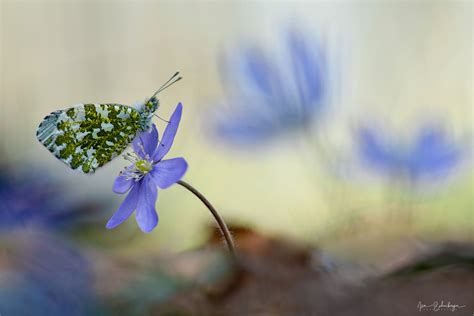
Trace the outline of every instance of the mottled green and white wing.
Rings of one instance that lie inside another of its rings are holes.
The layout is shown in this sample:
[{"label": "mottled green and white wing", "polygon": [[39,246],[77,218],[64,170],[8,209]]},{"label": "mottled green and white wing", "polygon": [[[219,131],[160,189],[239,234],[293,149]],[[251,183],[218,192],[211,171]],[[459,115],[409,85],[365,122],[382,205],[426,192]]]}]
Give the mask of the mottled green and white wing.
[{"label": "mottled green and white wing", "polygon": [[65,110],[61,110],[53,112],[44,118],[37,131],[37,139],[60,160],[73,169],[86,173],[94,173],[96,169],[107,163],[124,151],[138,133],[140,126],[140,113],[132,107],[118,104],[81,104]]}]

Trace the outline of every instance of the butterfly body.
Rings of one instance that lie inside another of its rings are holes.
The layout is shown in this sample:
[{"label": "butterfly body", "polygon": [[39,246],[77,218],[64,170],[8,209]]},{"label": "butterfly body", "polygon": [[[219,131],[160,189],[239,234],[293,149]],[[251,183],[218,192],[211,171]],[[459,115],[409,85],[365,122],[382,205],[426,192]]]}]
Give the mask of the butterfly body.
[{"label": "butterfly body", "polygon": [[139,132],[147,131],[151,125],[152,116],[159,106],[158,99],[154,96],[138,109],[126,105],[116,104],[80,104],[70,108],[53,112],[44,118],[37,131],[37,138],[53,155],[73,169],[85,173],[94,173],[96,169],[104,165],[123,152],[133,140]]}]

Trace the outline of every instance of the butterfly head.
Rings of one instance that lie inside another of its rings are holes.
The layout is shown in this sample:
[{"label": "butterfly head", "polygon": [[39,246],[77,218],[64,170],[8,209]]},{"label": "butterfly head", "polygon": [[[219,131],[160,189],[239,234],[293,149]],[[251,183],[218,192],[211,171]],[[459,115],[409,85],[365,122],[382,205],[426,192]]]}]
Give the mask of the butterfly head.
[{"label": "butterfly head", "polygon": [[155,96],[153,96],[145,103],[142,109],[143,112],[146,113],[153,115],[154,112],[158,109],[159,105],[159,101],[157,97]]},{"label": "butterfly head", "polygon": [[141,128],[139,128],[143,131],[147,131],[151,127],[151,123],[154,112],[158,109],[159,105],[159,101],[156,96],[153,96],[147,101],[142,106],[140,110],[140,124]]}]

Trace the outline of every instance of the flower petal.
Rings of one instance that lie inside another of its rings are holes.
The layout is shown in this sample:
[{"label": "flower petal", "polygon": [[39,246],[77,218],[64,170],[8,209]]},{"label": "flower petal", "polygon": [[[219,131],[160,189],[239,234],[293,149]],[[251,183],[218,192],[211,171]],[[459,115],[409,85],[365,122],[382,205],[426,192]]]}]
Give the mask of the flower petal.
[{"label": "flower petal", "polygon": [[113,192],[120,194],[123,194],[127,192],[132,186],[134,182],[132,179],[127,179],[125,176],[119,175],[115,180],[113,187]]},{"label": "flower petal", "polygon": [[112,229],[119,225],[127,219],[133,212],[137,206],[139,199],[139,193],[141,184],[139,183],[133,187],[118,209],[106,225],[106,229]]},{"label": "flower petal", "polygon": [[172,145],[181,119],[182,111],[182,105],[183,104],[179,103],[171,117],[162,137],[161,141],[153,157],[153,161],[158,161],[162,159],[169,151]]},{"label": "flower petal", "polygon": [[379,135],[374,129],[365,127],[360,129],[358,135],[358,143],[361,156],[364,161],[369,164],[373,167],[378,169],[384,172],[390,172],[394,170],[398,167],[399,160],[396,154],[390,149],[390,145],[380,139]]},{"label": "flower petal", "polygon": [[154,123],[148,131],[142,132],[136,137],[132,143],[134,150],[141,158],[145,158],[147,154],[151,157],[154,153],[156,149],[158,142],[158,132]]},{"label": "flower petal", "polygon": [[157,213],[155,209],[155,205],[157,197],[157,189],[154,182],[148,177],[144,177],[140,191],[140,198],[139,202],[137,206],[136,219],[138,225],[143,232],[148,233],[154,229],[158,223],[158,217]]},{"label": "flower petal", "polygon": [[441,129],[434,127],[426,127],[421,130],[416,143],[410,155],[408,163],[408,167],[414,177],[431,174],[432,175],[436,175],[444,173],[454,168],[461,160],[461,151],[448,141],[446,136]]},{"label": "flower petal", "polygon": [[248,145],[252,146],[259,145],[270,140],[276,134],[282,131],[277,119],[273,118],[269,109],[267,113],[262,112],[266,107],[264,103],[260,108],[260,112],[258,113],[247,111],[249,112],[237,111],[216,115],[213,119],[214,122],[211,133],[217,138],[228,142],[233,145]]},{"label": "flower petal", "polygon": [[301,104],[308,110],[315,110],[320,100],[324,93],[325,74],[323,69],[324,61],[324,56],[317,46],[311,47],[302,34],[295,30],[291,30],[288,35],[288,48],[292,57],[293,70],[295,78],[294,78],[298,88],[298,92]]},{"label": "flower petal", "polygon": [[166,189],[181,179],[187,171],[188,165],[184,158],[172,158],[174,159],[164,160],[158,163],[150,173],[155,184],[162,189]]},{"label": "flower petal", "polygon": [[262,92],[268,95],[272,93],[274,86],[274,82],[277,78],[273,72],[271,63],[266,59],[264,54],[259,50],[255,48],[249,48],[243,53],[244,61],[243,65],[246,76],[247,81],[253,83]]}]

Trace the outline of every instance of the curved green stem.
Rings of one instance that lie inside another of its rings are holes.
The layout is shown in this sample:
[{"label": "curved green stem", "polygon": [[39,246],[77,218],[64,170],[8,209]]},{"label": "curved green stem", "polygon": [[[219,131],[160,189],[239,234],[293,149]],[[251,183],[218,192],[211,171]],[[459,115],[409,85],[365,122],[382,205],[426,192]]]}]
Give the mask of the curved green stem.
[{"label": "curved green stem", "polygon": [[217,223],[223,236],[224,236],[226,242],[232,257],[235,261],[237,258],[237,253],[235,248],[233,239],[229,230],[223,219],[218,212],[206,198],[196,189],[192,186],[186,182],[181,180],[177,182],[177,183],[184,187],[192,193],[198,198],[202,201],[209,210],[213,216]]}]

